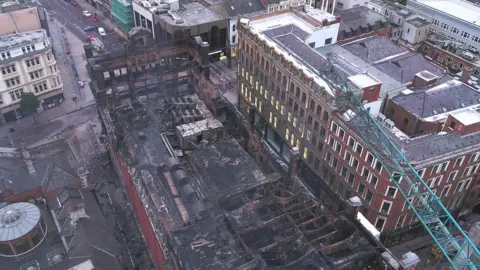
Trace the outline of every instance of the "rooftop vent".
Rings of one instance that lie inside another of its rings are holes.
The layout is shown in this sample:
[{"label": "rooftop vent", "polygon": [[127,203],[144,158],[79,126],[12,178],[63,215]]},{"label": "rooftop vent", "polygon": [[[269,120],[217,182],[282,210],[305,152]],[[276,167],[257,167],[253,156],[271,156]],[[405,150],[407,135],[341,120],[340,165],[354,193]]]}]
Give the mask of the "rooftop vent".
[{"label": "rooftop vent", "polygon": [[47,254],[47,256],[50,266],[51,266],[55,265],[67,259],[67,257],[65,252],[63,249],[59,249]]}]

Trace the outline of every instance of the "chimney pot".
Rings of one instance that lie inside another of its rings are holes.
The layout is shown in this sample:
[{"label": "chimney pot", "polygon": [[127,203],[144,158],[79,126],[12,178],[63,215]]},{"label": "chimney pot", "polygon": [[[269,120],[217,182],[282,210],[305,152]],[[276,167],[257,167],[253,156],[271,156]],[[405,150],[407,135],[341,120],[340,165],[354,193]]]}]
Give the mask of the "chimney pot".
[{"label": "chimney pot", "polygon": [[465,67],[460,77],[460,81],[461,81],[468,84],[468,80],[469,81],[473,70],[471,70],[473,69],[469,67]]}]

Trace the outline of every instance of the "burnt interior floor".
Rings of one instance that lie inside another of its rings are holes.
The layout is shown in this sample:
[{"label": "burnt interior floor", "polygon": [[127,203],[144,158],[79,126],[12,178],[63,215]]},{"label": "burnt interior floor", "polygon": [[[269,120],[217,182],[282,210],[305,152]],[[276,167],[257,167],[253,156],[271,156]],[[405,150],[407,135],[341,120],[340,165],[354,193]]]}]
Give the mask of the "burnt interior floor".
[{"label": "burnt interior floor", "polygon": [[358,269],[374,263],[377,252],[364,235],[343,214],[333,215],[303,188],[280,173],[265,174],[243,147],[246,139],[235,127],[239,124],[231,122],[232,117],[225,115],[215,118],[196,94],[173,97],[164,97],[158,93],[134,100],[127,99],[113,109],[100,109],[110,137],[115,136],[119,152],[125,157],[136,188],[144,205],[148,205],[148,215],[162,244],[170,252],[165,256],[183,269]]}]

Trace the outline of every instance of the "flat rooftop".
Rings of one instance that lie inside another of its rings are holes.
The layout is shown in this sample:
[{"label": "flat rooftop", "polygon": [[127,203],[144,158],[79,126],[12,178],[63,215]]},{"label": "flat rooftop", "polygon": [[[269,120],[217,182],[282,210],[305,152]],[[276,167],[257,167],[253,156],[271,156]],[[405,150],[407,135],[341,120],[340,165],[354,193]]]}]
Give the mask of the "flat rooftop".
[{"label": "flat rooftop", "polygon": [[349,82],[350,81],[358,87],[362,89],[364,88],[373,86],[378,84],[381,83],[381,82],[372,77],[367,74],[359,74],[355,75],[348,77]]},{"label": "flat rooftop", "polygon": [[36,43],[47,39],[48,37],[45,29],[36,30],[32,31],[17,33],[2,35],[0,37],[0,51],[3,51],[27,45]]},{"label": "flat rooftop", "polygon": [[254,18],[250,20],[248,25],[256,35],[265,40],[268,45],[274,47],[276,51],[284,55],[285,58],[301,69],[309,76],[313,78],[316,84],[323,87],[332,95],[330,88],[320,76],[319,72],[329,66],[328,63],[324,57],[319,54],[306,43],[307,38],[313,33],[320,23],[318,20],[324,18],[331,22],[336,20],[335,16],[319,10],[315,10],[307,13],[302,13],[297,11],[293,11],[278,13],[271,16],[264,16],[258,20]]},{"label": "flat rooftop", "polygon": [[469,125],[480,122],[480,114],[478,111],[471,109],[464,109],[466,110],[461,110],[456,112],[452,112],[451,115],[460,122],[464,125],[468,126]]},{"label": "flat rooftop", "polygon": [[204,24],[211,22],[219,21],[226,19],[221,14],[217,12],[214,8],[202,5],[200,2],[191,2],[183,3],[180,0],[180,7],[179,10],[171,11],[172,16],[166,13],[158,15],[153,16],[157,16],[166,22],[172,25],[181,26],[192,26]]},{"label": "flat rooftop", "polygon": [[315,50],[320,54],[326,57],[329,53],[335,55],[333,62],[339,71],[343,74],[345,78],[358,74],[367,73],[374,78],[382,83],[380,95],[382,98],[387,94],[396,93],[406,89],[405,85],[398,81],[393,77],[379,69],[375,66],[362,59],[362,58],[352,53],[341,46],[337,45],[329,45],[331,46],[320,47]]},{"label": "flat rooftop", "polygon": [[480,8],[476,6],[469,2],[460,0],[417,0],[414,2],[417,2],[436,10],[436,11],[447,14],[461,20],[463,20],[476,25],[480,27]]}]

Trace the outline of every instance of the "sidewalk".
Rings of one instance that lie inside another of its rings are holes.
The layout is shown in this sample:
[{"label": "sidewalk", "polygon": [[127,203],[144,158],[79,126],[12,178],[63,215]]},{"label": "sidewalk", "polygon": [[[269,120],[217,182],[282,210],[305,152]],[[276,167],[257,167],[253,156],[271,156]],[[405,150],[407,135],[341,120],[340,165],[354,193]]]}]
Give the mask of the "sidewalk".
[{"label": "sidewalk", "polygon": [[[70,45],[72,58],[69,63],[65,50],[64,39],[59,32],[59,28],[62,27],[58,21],[53,22],[55,23],[50,22],[49,25],[57,63],[63,84],[64,102],[58,106],[35,114],[35,118],[37,121],[37,125],[34,121],[33,116],[29,116],[12,123],[8,123],[0,127],[0,138],[8,136],[12,127],[17,132],[27,129],[38,127],[39,125],[69,114],[76,112],[84,108],[86,109],[95,104],[94,96],[88,86],[90,79],[87,71],[85,67],[86,61],[84,55],[83,43],[75,36],[67,31],[66,35]],[[70,68],[73,61],[80,80],[84,80],[85,88],[78,90],[77,83]],[[73,97],[77,97],[77,102],[73,102]]]},{"label": "sidewalk", "polygon": [[97,14],[96,17],[100,20],[101,24],[102,24],[108,28],[106,29],[114,29],[115,32],[119,35],[126,40],[128,40],[128,39],[127,35],[118,28],[116,26],[110,19],[105,17],[102,13],[102,12],[98,10],[92,6],[84,0],[79,0],[81,1],[77,1],[78,6],[85,10],[89,11],[92,14]]}]

